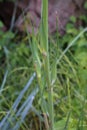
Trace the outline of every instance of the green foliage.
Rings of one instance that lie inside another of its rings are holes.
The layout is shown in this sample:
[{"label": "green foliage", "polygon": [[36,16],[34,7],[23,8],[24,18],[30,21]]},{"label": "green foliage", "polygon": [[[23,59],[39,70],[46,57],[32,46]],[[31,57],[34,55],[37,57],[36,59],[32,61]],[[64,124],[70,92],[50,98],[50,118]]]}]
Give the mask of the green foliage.
[{"label": "green foliage", "polygon": [[[67,24],[66,29],[66,34],[62,37],[57,31],[53,36],[49,36],[49,41],[48,40],[48,36],[45,37],[43,26],[47,25],[46,21],[42,21],[41,31],[36,35],[32,34],[32,37],[30,37],[29,42],[24,39],[28,39],[27,36],[21,38],[21,40],[18,40],[18,36],[11,32],[10,31],[4,32],[0,29],[0,86],[0,123],[2,118],[6,116],[7,111],[11,110],[11,108],[14,102],[20,94],[21,90],[25,88],[26,83],[30,78],[32,73],[36,70],[38,78],[34,81],[33,82],[30,89],[28,90],[21,101],[18,101],[19,105],[18,109],[21,108],[24,102],[27,103],[25,108],[28,107],[28,98],[32,93],[34,89],[35,91],[35,86],[40,85],[41,92],[36,97],[33,104],[35,108],[35,114],[39,116],[41,115],[37,113],[43,113],[42,109],[46,111],[44,112],[48,112],[50,106],[52,111],[52,104],[54,107],[54,112],[52,113],[54,117],[54,126],[55,130],[82,130],[86,130],[87,128],[87,71],[87,28],[85,29],[80,25],[77,29],[74,25],[76,21],[76,18],[72,16],[70,19],[70,23]],[[24,130],[29,129],[28,125],[32,126],[32,121],[29,120],[31,115],[27,113],[27,122],[24,118],[25,122],[20,126]],[[48,94],[50,90],[48,87],[48,77],[50,74],[50,82],[52,89],[53,87],[53,92],[51,96],[53,97],[53,102],[48,102]],[[79,19],[82,20],[87,26],[87,17],[83,14]],[[18,127],[21,122],[17,116],[16,123]],[[0,22],[0,28],[3,28],[3,23]],[[46,27],[45,33],[48,35],[48,31]],[[13,110],[10,116],[14,115]],[[20,115],[24,115],[25,113],[21,112]],[[49,69],[49,75],[46,75]],[[30,53],[32,49],[32,54]],[[34,64],[36,66],[33,66],[33,62]],[[48,106],[48,103],[51,104]],[[49,64],[45,63],[49,62]],[[42,107],[41,109],[41,105],[43,105]],[[86,3],[85,6],[86,9]],[[44,16],[44,11],[43,14]],[[7,123],[8,125],[8,120]]]},{"label": "green foliage", "polygon": [[3,26],[3,24],[0,20],[0,28],[4,27]]},{"label": "green foliage", "polygon": [[87,0],[84,5],[84,8],[87,9]]}]

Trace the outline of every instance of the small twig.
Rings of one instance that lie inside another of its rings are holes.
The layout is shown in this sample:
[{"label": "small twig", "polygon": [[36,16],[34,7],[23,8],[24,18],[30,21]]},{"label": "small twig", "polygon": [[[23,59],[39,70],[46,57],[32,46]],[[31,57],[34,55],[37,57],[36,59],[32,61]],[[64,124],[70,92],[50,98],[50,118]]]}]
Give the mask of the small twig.
[{"label": "small twig", "polygon": [[13,30],[15,23],[15,21],[17,9],[18,0],[16,0],[15,3],[13,13],[11,21],[10,30],[11,32]]},{"label": "small twig", "polygon": [[16,26],[22,16],[28,11],[29,7],[29,4],[22,12],[19,16],[15,22],[15,24]]}]

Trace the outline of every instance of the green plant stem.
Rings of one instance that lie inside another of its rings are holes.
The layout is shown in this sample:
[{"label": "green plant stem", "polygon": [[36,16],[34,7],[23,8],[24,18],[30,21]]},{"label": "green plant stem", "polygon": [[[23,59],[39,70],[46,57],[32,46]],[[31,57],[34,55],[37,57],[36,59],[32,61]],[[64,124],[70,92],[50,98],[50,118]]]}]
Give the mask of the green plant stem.
[{"label": "green plant stem", "polygon": [[75,43],[86,31],[87,33],[87,26],[84,30],[83,28],[83,32],[82,30],[74,39],[70,44],[69,42],[69,44],[65,50],[63,52],[57,61],[57,65],[66,53]]},{"label": "green plant stem", "polygon": [[49,117],[51,125],[50,126],[50,130],[53,130],[54,128],[54,121],[53,106],[53,89],[51,85],[50,72],[50,66],[49,57],[49,53],[48,49],[49,51],[48,42],[48,0],[42,0],[42,12],[41,17],[42,15],[41,24],[41,45],[43,49],[43,56],[44,60],[43,58],[44,62],[43,60],[44,64],[44,69],[46,77],[46,79],[48,90],[48,97],[49,111]]}]

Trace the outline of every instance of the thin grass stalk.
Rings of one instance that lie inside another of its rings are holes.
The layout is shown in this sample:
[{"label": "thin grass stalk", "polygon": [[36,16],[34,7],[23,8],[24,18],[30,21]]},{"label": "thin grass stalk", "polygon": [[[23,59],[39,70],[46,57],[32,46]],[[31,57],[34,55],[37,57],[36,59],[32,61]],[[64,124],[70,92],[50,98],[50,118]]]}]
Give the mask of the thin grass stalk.
[{"label": "thin grass stalk", "polygon": [[57,61],[57,65],[66,53],[76,42],[86,31],[87,33],[87,27],[85,28],[74,38],[72,42],[71,41],[67,47],[60,56],[58,60]]},{"label": "thin grass stalk", "polygon": [[41,20],[41,45],[43,49],[42,56],[43,54],[43,58],[44,68],[46,78],[46,82],[48,89],[48,97],[49,111],[49,117],[51,125],[50,126],[50,130],[53,130],[54,128],[54,121],[53,106],[53,90],[51,85],[50,72],[50,68],[49,57],[49,53],[48,38],[48,0],[42,0],[42,5]]}]

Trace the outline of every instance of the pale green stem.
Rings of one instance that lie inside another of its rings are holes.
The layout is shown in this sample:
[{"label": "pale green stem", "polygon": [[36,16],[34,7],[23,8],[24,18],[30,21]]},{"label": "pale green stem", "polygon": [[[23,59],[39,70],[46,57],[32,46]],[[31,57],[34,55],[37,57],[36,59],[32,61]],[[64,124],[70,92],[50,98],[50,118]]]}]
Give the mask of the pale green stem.
[{"label": "pale green stem", "polygon": [[49,50],[48,43],[48,0],[42,0],[42,12],[41,17],[42,15],[41,24],[41,42],[43,49],[44,52],[42,53],[46,55],[42,56],[44,57],[44,70],[46,74],[46,78],[48,90],[48,97],[49,111],[49,117],[51,125],[50,126],[50,130],[54,130],[54,120],[53,105],[53,89],[51,85],[50,74],[50,68],[49,57],[49,53],[48,48]]}]

